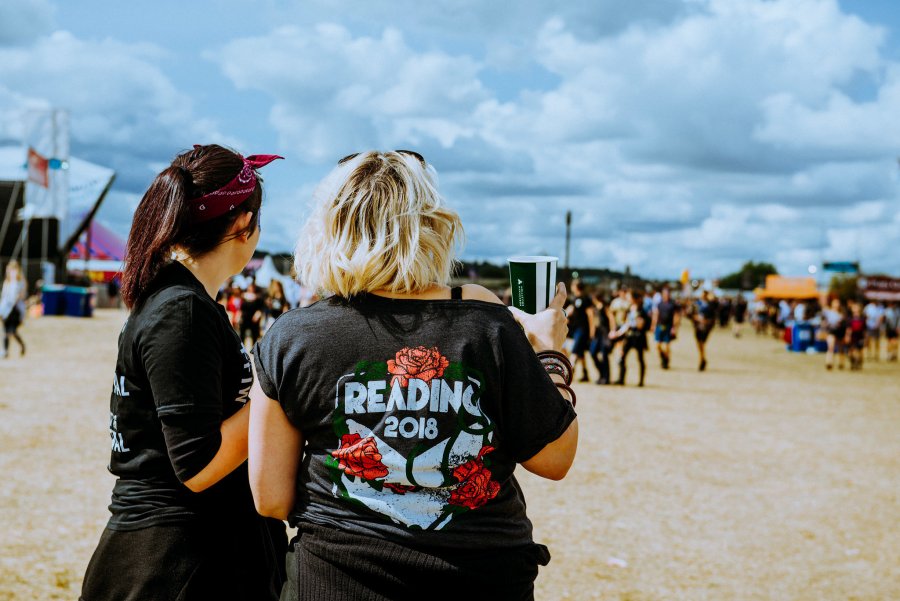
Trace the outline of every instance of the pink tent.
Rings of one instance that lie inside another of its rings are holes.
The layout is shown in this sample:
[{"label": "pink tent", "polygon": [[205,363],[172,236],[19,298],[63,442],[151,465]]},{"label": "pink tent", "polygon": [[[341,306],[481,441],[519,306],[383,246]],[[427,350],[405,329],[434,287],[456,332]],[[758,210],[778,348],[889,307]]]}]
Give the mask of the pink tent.
[{"label": "pink tent", "polygon": [[116,234],[98,222],[92,221],[89,228],[81,236],[68,256],[67,265],[69,271],[79,271],[87,273],[91,280],[98,282],[107,282],[112,279],[121,271],[125,250],[125,241]]}]

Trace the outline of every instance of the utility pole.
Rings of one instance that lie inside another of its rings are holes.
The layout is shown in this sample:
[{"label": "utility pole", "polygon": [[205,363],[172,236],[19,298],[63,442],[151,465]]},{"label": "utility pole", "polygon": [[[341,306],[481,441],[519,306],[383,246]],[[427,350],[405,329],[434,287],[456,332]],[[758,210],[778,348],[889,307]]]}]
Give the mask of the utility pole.
[{"label": "utility pole", "polygon": [[565,260],[564,265],[565,269],[569,269],[570,246],[571,236],[571,219],[572,215],[571,211],[566,211],[566,231],[565,254]]}]

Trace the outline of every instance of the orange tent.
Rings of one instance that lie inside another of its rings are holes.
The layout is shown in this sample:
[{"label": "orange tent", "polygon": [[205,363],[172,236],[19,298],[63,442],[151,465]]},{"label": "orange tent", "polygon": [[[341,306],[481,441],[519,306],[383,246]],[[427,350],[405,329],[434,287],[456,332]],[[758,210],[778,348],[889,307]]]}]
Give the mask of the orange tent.
[{"label": "orange tent", "polygon": [[779,299],[814,299],[819,298],[820,294],[817,288],[815,279],[810,277],[787,277],[776,275],[767,275],[765,287],[754,290],[758,298]]}]

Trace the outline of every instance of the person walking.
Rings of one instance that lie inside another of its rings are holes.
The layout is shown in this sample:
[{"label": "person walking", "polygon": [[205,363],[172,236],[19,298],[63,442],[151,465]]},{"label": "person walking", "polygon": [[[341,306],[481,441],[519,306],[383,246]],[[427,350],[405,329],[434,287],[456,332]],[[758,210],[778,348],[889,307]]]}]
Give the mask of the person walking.
[{"label": "person walking", "polygon": [[883,305],[877,301],[871,301],[865,305],[863,312],[866,322],[866,338],[865,345],[867,358],[878,362],[880,358],[880,345],[881,333],[884,323],[884,316],[885,310]]},{"label": "person walking", "polygon": [[579,279],[574,279],[571,284],[573,297],[566,310],[568,318],[568,326],[569,336],[572,340],[571,355],[571,360],[575,369],[580,365],[582,375],[579,381],[584,382],[589,381],[585,357],[590,347],[592,326],[590,310],[593,306],[590,296],[586,294]]},{"label": "person walking", "polygon": [[695,340],[697,345],[699,357],[698,370],[702,372],[706,369],[707,365],[706,346],[709,336],[715,324],[716,310],[716,305],[712,293],[705,289],[701,294],[700,298],[694,301],[691,305],[690,318],[694,327]]},{"label": "person walking", "polygon": [[111,454],[108,470],[117,477],[109,507],[111,515],[87,568],[80,597],[82,601],[149,599],[156,601],[277,600],[284,578],[283,561],[287,540],[283,523],[258,516],[253,503],[246,464],[250,389],[253,378],[250,359],[215,296],[230,275],[242,272],[258,243],[262,184],[255,170],[280,157],[265,155],[244,157],[219,145],[204,145],[180,154],[155,178],[136,209],[126,248],[121,295],[131,312],[120,335],[109,414]]},{"label": "person walking", "polygon": [[631,306],[626,318],[625,324],[614,332],[610,337],[623,340],[622,350],[619,359],[619,370],[616,385],[624,385],[627,369],[627,357],[631,350],[635,351],[639,365],[639,388],[644,386],[646,368],[644,354],[648,347],[647,340],[647,331],[650,325],[650,320],[643,307],[643,296],[635,290],[631,295]]},{"label": "person walking", "polygon": [[20,348],[20,356],[25,356],[26,346],[18,330],[22,323],[26,312],[25,301],[27,294],[27,287],[19,263],[12,259],[6,266],[4,279],[0,293],[0,319],[2,319],[4,330],[4,340],[2,352],[2,358],[9,357],[9,350],[10,338],[15,339]]},{"label": "person walking", "polygon": [[594,324],[589,352],[599,375],[596,384],[605,385],[610,383],[610,353],[612,349],[612,343],[609,337],[613,326],[614,320],[602,291],[598,291],[593,295],[594,315],[593,324]]},{"label": "person walking", "polygon": [[660,299],[653,311],[651,327],[656,343],[662,369],[669,369],[671,360],[671,342],[675,339],[680,321],[680,310],[678,304],[672,300],[670,289],[666,286],[661,291]]},{"label": "person walking", "polygon": [[900,337],[900,307],[897,302],[893,302],[885,309],[884,318],[884,324],[886,343],[887,360],[891,362],[897,362],[898,358],[898,337]]},{"label": "person walking", "polygon": [[513,474],[517,466],[553,480],[564,478],[575,456],[578,429],[569,386],[573,369],[561,349],[566,336],[565,288],[561,283],[548,309],[532,316],[506,308],[494,294],[477,285],[448,288],[455,242],[462,234],[461,222],[438,194],[435,171],[418,153],[370,151],[344,158],[314,192],[312,213],[302,231],[295,252],[295,269],[302,281],[329,296],[318,302],[283,314],[254,349],[257,379],[251,392],[250,479],[258,512],[289,521],[299,529],[289,566],[289,581],[282,598],[315,601],[447,598],[460,596],[487,599],[531,599],[538,567],[550,561],[547,548],[534,542],[522,492]]},{"label": "person walking", "polygon": [[847,326],[846,312],[841,302],[838,298],[833,298],[828,308],[824,309],[822,313],[823,324],[826,329],[827,334],[826,338],[827,348],[825,363],[827,370],[832,370],[835,363],[834,359],[837,357],[837,365],[839,369],[844,369],[844,360],[846,355],[844,342]]},{"label": "person walking", "polygon": [[850,314],[848,318],[845,336],[845,343],[850,363],[850,369],[856,371],[863,369],[864,357],[864,350],[866,346],[867,320],[860,302],[854,300],[849,302],[849,308]]}]

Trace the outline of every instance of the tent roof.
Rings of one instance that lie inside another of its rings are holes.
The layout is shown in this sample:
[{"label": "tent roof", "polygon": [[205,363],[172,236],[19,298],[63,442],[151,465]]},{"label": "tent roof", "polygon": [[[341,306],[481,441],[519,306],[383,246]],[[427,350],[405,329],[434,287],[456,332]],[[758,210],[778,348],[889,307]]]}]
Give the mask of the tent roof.
[{"label": "tent roof", "polygon": [[765,287],[757,291],[758,295],[764,298],[781,299],[814,299],[820,296],[815,279],[810,277],[789,277],[774,275],[767,275]]},{"label": "tent roof", "polygon": [[[96,221],[92,221],[90,227],[90,259],[121,261],[124,257],[125,251],[125,242],[115,233]],[[84,259],[87,237],[86,232],[71,250],[69,257],[73,259]]]}]

